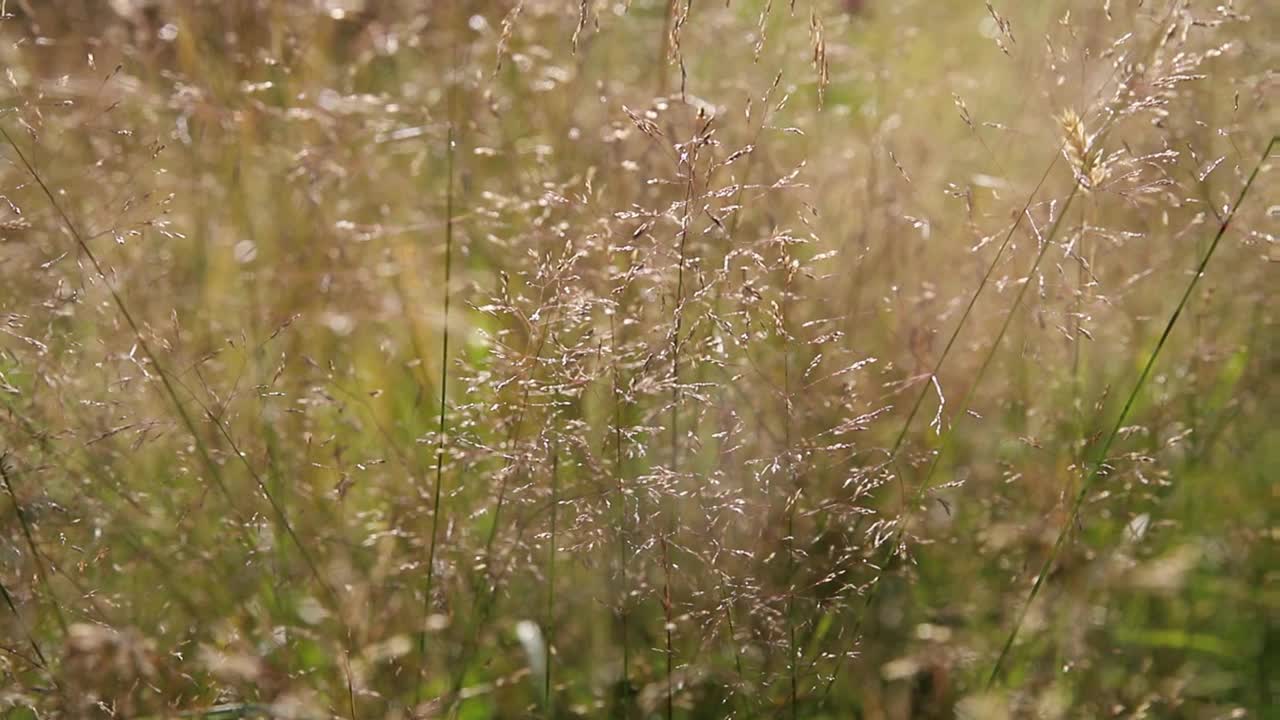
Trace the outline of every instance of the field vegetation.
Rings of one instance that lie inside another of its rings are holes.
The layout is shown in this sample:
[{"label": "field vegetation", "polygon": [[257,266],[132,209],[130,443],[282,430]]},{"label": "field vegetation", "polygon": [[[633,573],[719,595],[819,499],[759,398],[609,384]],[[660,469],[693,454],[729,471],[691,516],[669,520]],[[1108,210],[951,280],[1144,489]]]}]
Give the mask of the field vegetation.
[{"label": "field vegetation", "polygon": [[941,718],[1274,718],[1280,703],[1280,345],[1276,270],[1280,257],[1280,3],[1261,0],[6,0],[0,31],[0,713],[6,718]]}]

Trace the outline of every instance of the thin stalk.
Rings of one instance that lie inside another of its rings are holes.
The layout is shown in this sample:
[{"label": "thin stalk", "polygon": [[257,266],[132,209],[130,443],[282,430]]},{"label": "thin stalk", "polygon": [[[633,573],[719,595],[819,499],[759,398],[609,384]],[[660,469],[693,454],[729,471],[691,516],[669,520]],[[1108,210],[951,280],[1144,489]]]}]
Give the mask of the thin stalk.
[{"label": "thin stalk", "polygon": [[335,609],[339,609],[339,599],[335,589],[324,579],[315,560],[289,521],[282,506],[270,491],[264,479],[247,459],[247,454],[241,450],[218,415],[210,408],[201,406],[206,416],[226,442],[236,456],[240,458],[247,471],[267,500],[278,523],[298,549],[300,555],[319,586],[325,592]]},{"label": "thin stalk", "polygon": [[[1048,249],[1053,243],[1072,202],[1081,186],[1077,183],[1064,202],[1063,207],[1041,243],[1041,247],[1019,290],[1009,311],[972,381],[959,403],[955,412],[958,419],[963,419],[977,389],[994,359],[996,353],[1009,329],[1029,287]],[[939,446],[922,481],[913,497],[912,506],[917,505],[932,486],[932,479],[939,465],[943,449],[948,445],[958,423],[950,423],[943,434]],[[906,529],[905,520],[898,528],[897,537],[899,543]],[[891,555],[898,541],[888,547]]]},{"label": "thin stalk", "polygon": [[[1078,444],[1071,453],[1072,460],[1078,467],[1083,465],[1087,451],[1088,431],[1083,400],[1084,388],[1082,349],[1082,338],[1087,331],[1083,331],[1083,319],[1089,292],[1089,281],[1093,274],[1091,262],[1086,251],[1089,211],[1089,204],[1080,209],[1080,226],[1079,237],[1075,247],[1075,257],[1077,269],[1076,288],[1073,306],[1072,337],[1072,405],[1070,409],[1078,436]],[[1070,493],[1069,485],[1062,490],[1062,498],[1068,497]]]},{"label": "thin stalk", "polygon": [[[731,205],[736,208],[724,234],[726,242],[722,257],[725,274],[715,285],[711,318],[720,318],[723,299],[723,288],[729,273],[728,260],[733,250],[733,241],[738,235],[745,212],[743,208],[743,197],[748,187],[757,159],[760,138],[768,124],[770,109],[769,99],[783,78],[780,71],[760,99],[761,109],[759,121],[747,146],[753,149],[745,157],[745,164]],[[726,589],[724,575],[716,573],[720,603],[722,603],[739,686],[735,696],[735,701],[742,702],[746,682],[741,653],[736,637],[736,626],[733,614],[733,599]],[[726,388],[739,389],[735,383],[716,383],[717,404],[723,418],[726,402],[724,397]],[[704,515],[708,518],[706,531],[709,537],[716,531],[700,485],[698,486],[698,498],[703,504]],[[710,186],[716,172],[724,166],[712,164],[705,185]],[[698,367],[700,375],[710,370],[723,372],[723,368],[703,364]],[[747,105],[748,116],[752,102],[749,98]],[[719,451],[723,460],[723,446]]]},{"label": "thin stalk", "polygon": [[[670,468],[673,478],[678,474],[680,454],[679,447],[680,357],[684,294],[684,272],[687,256],[687,242],[691,221],[691,209],[697,157],[695,139],[687,165],[688,178],[678,251],[677,284],[674,305],[674,324],[671,340],[671,362]],[[673,676],[674,654],[672,628],[673,624],[669,538],[676,528],[674,509],[667,507],[668,528],[660,537],[663,571],[663,602],[665,630],[666,719],[670,720],[674,717]],[[672,0],[671,7],[675,7],[675,0]]]},{"label": "thin stalk", "polygon": [[500,529],[502,513],[505,507],[510,475],[520,470],[516,451],[522,438],[523,421],[528,409],[532,383],[532,378],[535,374],[556,317],[552,317],[542,329],[534,353],[529,373],[531,381],[525,384],[518,413],[508,438],[509,445],[513,451],[512,459],[508,462],[503,472],[494,506],[494,518],[486,538],[484,557],[484,566],[488,568],[493,552],[493,547]]},{"label": "thin stalk", "polygon": [[[449,77],[448,122],[445,159],[446,165],[445,249],[443,294],[443,319],[435,473],[432,494],[432,517],[421,620],[418,638],[418,680],[415,684],[414,708],[419,704],[422,682],[426,669],[426,651],[427,619],[431,612],[435,573],[435,563],[440,525],[446,433],[447,393],[450,328],[452,265],[455,217],[454,209],[455,195],[455,121],[457,113],[457,91],[455,78]],[[456,38],[451,38],[451,71],[458,68],[458,52]]]},{"label": "thin stalk", "polygon": [[[1018,216],[1012,224],[970,298],[921,390],[909,410],[907,416],[895,438],[884,464],[889,465],[895,461],[903,445],[912,423],[958,338],[979,298],[988,284],[1022,222],[1059,159],[1063,148],[1060,144],[1044,173],[1027,198]],[[881,583],[875,583],[867,595],[861,611],[854,623],[852,636],[855,640],[867,612],[875,601]],[[822,695],[822,703],[826,702],[843,667],[844,659],[842,654],[831,676],[828,680]],[[903,488],[903,507],[906,508],[907,496],[904,483]],[[887,552],[891,554],[898,543],[888,546]]]},{"label": "thin stalk", "polygon": [[[1040,250],[1006,317],[978,371],[958,406],[957,417],[963,417],[979,384],[989,368],[1002,341],[1007,332],[1031,282],[1048,248],[1052,245],[1069,207],[1080,187],[1077,183],[1067,198],[1061,211],[1041,245]],[[949,442],[956,425],[949,425],[939,444],[939,450],[935,455],[923,480],[917,489],[910,504],[904,507],[904,513],[919,503],[932,484],[932,478],[939,465],[943,450]],[[892,542],[885,544],[886,551],[880,561],[880,567],[886,567],[901,544],[908,525],[908,517],[904,514],[899,523]],[[877,583],[868,591],[863,608],[864,612],[855,625],[854,634],[860,629],[862,619],[878,597],[882,583]],[[827,687],[828,693],[834,681],[834,677]]]},{"label": "thin stalk", "polygon": [[621,382],[617,359],[618,348],[617,331],[614,315],[610,314],[610,325],[612,342],[611,357],[613,380],[612,386],[614,399],[614,444],[616,484],[619,497],[620,515],[618,537],[619,568],[622,584],[622,599],[619,610],[622,636],[622,686],[629,702],[630,686],[630,648],[629,625],[630,576],[627,565],[630,554],[630,534],[623,462],[622,401]]},{"label": "thin stalk", "polygon": [[[451,123],[448,133],[448,149],[445,153],[445,164],[448,180],[444,203],[444,323],[443,336],[440,340],[440,403],[436,419],[435,466],[435,482],[431,492],[431,539],[426,556],[426,581],[423,619],[430,610],[431,586],[435,578],[435,546],[440,526],[440,490],[444,485],[444,447],[449,395],[447,391],[449,376],[449,301],[452,295],[449,291],[453,278],[453,127]],[[425,629],[419,640],[419,651],[421,656],[422,644],[426,642]]]},{"label": "thin stalk", "polygon": [[554,625],[555,585],[558,497],[559,452],[558,439],[553,436],[552,443],[550,487],[551,493],[550,526],[550,535],[548,553],[547,600],[545,624],[547,628],[547,636],[544,643],[545,658],[544,689],[545,715],[549,718],[554,717],[554,705],[552,691],[552,677],[553,671],[552,644],[555,636]]},{"label": "thin stalk", "polygon": [[48,662],[41,650],[30,630],[26,625],[11,595],[5,586],[0,581],[0,595],[22,629],[25,636],[35,655],[39,662],[39,668],[48,669]]},{"label": "thin stalk", "polygon": [[344,655],[343,668],[346,684],[349,713],[352,720],[357,718],[354,693],[354,687],[349,665],[349,661],[353,640],[351,630],[343,616],[340,599],[335,588],[325,580],[316,561],[289,521],[283,507],[272,494],[263,478],[247,459],[247,454],[240,450],[226,426],[212,409],[204,408],[206,416],[214,425],[233,452],[238,457],[267,500],[278,523],[296,546],[305,564],[316,582],[324,592],[334,608],[338,622],[343,631]]},{"label": "thin stalk", "polygon": [[[238,509],[216,463],[196,428],[194,421],[179,397],[174,381],[155,355],[121,294],[113,287],[103,267],[77,227],[51,190],[6,129],[0,126],[0,135],[16,154],[24,168],[40,188],[81,251],[89,260],[95,272],[107,289],[115,306],[130,328],[138,345],[160,379],[164,394],[174,407],[183,425],[191,437],[204,466],[230,507],[238,514]],[[314,578],[334,604],[335,610],[340,610],[336,593],[323,578],[317,566],[267,486],[248,460],[246,455],[238,450],[222,422],[212,412],[206,412],[252,477],[272,508],[276,521],[297,547]],[[247,533],[243,521],[240,526],[242,532]]]},{"label": "thin stalk", "polygon": [[[4,127],[0,126],[0,135],[16,154],[24,168],[37,184],[72,237],[77,247],[90,261],[95,273],[107,289],[117,310],[127,323],[144,355],[154,368],[161,381],[161,389],[164,396],[173,406],[182,424],[192,438],[198,454],[203,465],[229,506],[239,515],[239,511],[230,491],[187,409],[182,403],[168,371],[162,366],[119,292],[114,288],[101,264],[78,228],[18,145]],[[239,526],[243,534],[247,532],[243,521]]]},{"label": "thin stalk", "polygon": [[666,68],[671,63],[672,45],[672,28],[677,19],[677,11],[680,0],[667,0],[664,17],[662,40],[660,48],[660,55],[655,66],[659,68],[657,75],[657,96],[661,97],[667,94],[668,85]]},{"label": "thin stalk", "polygon": [[[17,418],[24,432],[39,445],[46,456],[59,459],[67,464],[60,466],[69,478],[79,474],[93,479],[95,487],[106,488],[121,499],[126,507],[140,514],[142,509],[102,474],[100,465],[88,461],[78,467],[72,465],[75,461],[69,457],[63,460],[53,448],[47,435],[35,427],[31,420],[24,417],[10,405],[5,408],[12,416]],[[175,568],[162,562],[134,535],[124,532],[118,536],[150,564],[157,569],[162,577],[171,578],[176,576]],[[195,604],[183,590],[180,584],[169,582],[164,591],[182,606],[192,618],[199,617]],[[83,597],[93,603],[100,615],[105,615],[89,591],[79,587],[74,578],[65,572],[54,567],[55,571],[82,591]],[[139,520],[135,523],[121,523],[125,526],[143,526],[143,522]],[[225,567],[219,571],[230,572]]]},{"label": "thin stalk", "polygon": [[1028,197],[1020,213],[1011,226],[977,287],[971,296],[946,343],[909,411],[907,416],[892,445],[886,463],[892,462],[896,457],[904,442],[914,418],[918,413],[941,369],[979,299],[994,273],[1020,225],[1023,218],[1026,217],[1034,200],[1055,166],[1061,153],[1060,147],[1039,181]]},{"label": "thin stalk", "polygon": [[[501,567],[492,570],[493,549],[501,524],[501,519],[511,476],[522,470],[517,450],[522,440],[521,433],[528,408],[532,381],[525,384],[519,410],[508,437],[508,446],[512,448],[512,456],[504,468],[494,508],[493,520],[486,539],[482,565],[482,580],[492,580],[488,588],[476,587],[470,611],[474,620],[470,623],[472,631],[466,640],[455,664],[457,668],[446,704],[450,709],[448,715],[453,716],[465,700],[460,696],[465,677],[479,642],[480,629],[485,626],[496,605],[501,576],[505,569]],[[538,343],[534,352],[530,375],[535,374],[546,342],[559,316],[558,308],[538,331]]]},{"label": "thin stalk", "polygon": [[0,475],[3,479],[5,489],[10,497],[36,570],[39,581],[44,586],[63,637],[67,636],[67,624],[59,602],[51,587],[47,570],[39,552],[29,520],[19,501],[6,465],[7,453],[2,453],[0,457]]},{"label": "thin stalk", "polygon": [[790,718],[796,720],[798,709],[798,670],[799,658],[796,638],[795,575],[797,567],[795,527],[795,516],[800,497],[800,489],[792,454],[792,399],[790,391],[790,354],[787,349],[790,338],[787,321],[792,280],[790,254],[783,246],[784,271],[786,275],[781,302],[781,320],[784,348],[782,355],[783,372],[784,426],[784,453],[790,489],[787,511],[788,590],[787,616],[790,692]]},{"label": "thin stalk", "polygon": [[1093,484],[1108,468],[1106,460],[1151,372],[1154,365],[1221,241],[1229,228],[1232,220],[1251,189],[1262,166],[1266,161],[1280,137],[1273,135],[1243,187],[1235,202],[1221,222],[1217,231],[1180,298],[1111,429],[1096,455],[1091,469],[1085,477],[1076,495],[1070,511],[1024,602],[1013,627],[1010,631],[987,680],[986,686],[989,690],[996,682],[1031,606],[1062,549],[1071,528],[1075,525],[1084,500]]},{"label": "thin stalk", "polygon": [[[454,211],[454,129],[451,123],[447,133],[446,167],[447,171],[444,283],[443,288],[443,322],[435,474],[432,495],[432,518],[424,592],[422,619],[419,635],[418,651],[419,663],[419,681],[425,672],[426,658],[426,622],[431,610],[435,571],[435,562],[440,524],[446,433],[448,362],[450,334],[450,317]],[[419,702],[421,681],[415,690],[415,708]]]},{"label": "thin stalk", "polygon": [[547,298],[548,287],[555,287],[550,300],[557,300],[552,313],[538,325],[531,326],[526,352],[537,338],[529,371],[529,381],[524,384],[522,397],[518,411],[507,438],[507,446],[513,449],[502,472],[497,497],[494,504],[493,518],[485,543],[480,581],[491,580],[487,588],[475,587],[471,608],[472,620],[470,624],[471,632],[466,638],[454,664],[457,668],[445,705],[449,716],[456,715],[465,699],[461,697],[462,685],[479,642],[479,632],[486,624],[497,603],[501,577],[507,568],[493,563],[494,544],[501,527],[501,519],[511,477],[522,470],[519,448],[525,416],[529,408],[530,396],[543,351],[560,318],[561,307],[558,302],[559,288],[558,280],[543,288],[539,304]]},{"label": "thin stalk", "polygon": [[674,657],[672,628],[673,622],[671,584],[671,566],[667,536],[665,532],[660,539],[662,566],[663,564],[663,593],[662,604],[664,613],[665,647],[665,672],[666,686],[665,709],[667,720],[671,720],[674,714],[673,693],[673,661]]}]

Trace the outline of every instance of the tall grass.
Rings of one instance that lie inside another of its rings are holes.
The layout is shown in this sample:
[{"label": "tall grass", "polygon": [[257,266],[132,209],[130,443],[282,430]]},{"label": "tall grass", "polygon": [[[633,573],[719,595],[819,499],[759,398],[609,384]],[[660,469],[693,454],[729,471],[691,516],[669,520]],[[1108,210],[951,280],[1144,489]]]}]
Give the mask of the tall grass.
[{"label": "tall grass", "polygon": [[0,526],[0,710],[12,717],[688,718],[1263,717],[1280,702],[1267,669],[1280,661],[1271,596],[1276,397],[1274,60],[1280,11],[1267,2],[726,2],[527,0],[435,4],[349,1],[222,2],[5,3],[0,24],[6,89],[0,123],[0,472],[9,501]]}]

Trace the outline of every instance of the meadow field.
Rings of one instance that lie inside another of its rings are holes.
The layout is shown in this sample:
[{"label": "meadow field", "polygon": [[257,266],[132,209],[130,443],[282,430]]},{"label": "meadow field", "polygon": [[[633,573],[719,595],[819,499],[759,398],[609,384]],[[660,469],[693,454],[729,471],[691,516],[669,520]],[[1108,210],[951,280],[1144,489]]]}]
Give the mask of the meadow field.
[{"label": "meadow field", "polygon": [[0,0],[0,718],[42,718],[867,719],[1280,718],[1280,105],[1280,2],[1245,0]]}]

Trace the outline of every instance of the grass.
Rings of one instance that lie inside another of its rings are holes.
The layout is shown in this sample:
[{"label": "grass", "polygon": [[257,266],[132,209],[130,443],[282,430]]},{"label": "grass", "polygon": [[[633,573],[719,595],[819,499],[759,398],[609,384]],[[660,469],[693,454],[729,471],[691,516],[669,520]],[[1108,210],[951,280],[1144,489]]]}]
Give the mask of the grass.
[{"label": "grass", "polygon": [[0,125],[0,467],[8,500],[0,518],[0,713],[5,717],[626,718],[1268,717],[1278,705],[1275,534],[1276,405],[1274,32],[1280,13],[1267,2],[726,2],[519,0],[498,2],[5,2],[0,27],[6,86]]}]

